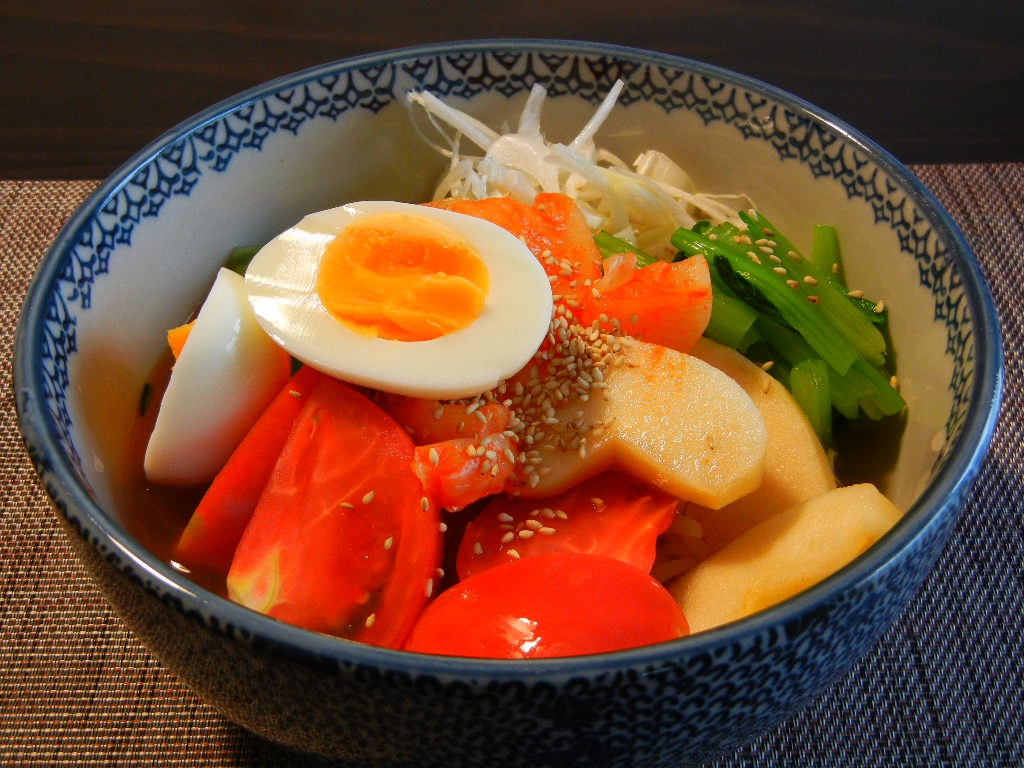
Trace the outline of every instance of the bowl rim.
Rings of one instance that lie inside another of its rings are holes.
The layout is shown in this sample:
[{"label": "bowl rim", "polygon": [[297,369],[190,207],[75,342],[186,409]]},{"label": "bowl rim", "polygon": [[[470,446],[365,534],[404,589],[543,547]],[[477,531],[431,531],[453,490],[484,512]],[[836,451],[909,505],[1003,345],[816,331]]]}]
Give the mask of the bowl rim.
[{"label": "bowl rim", "polygon": [[[36,449],[30,459],[63,518],[73,509],[87,521],[92,538],[86,544],[121,559],[120,571],[131,570],[172,597],[176,610],[220,617],[215,630],[227,636],[226,627],[245,627],[245,637],[262,639],[266,652],[320,665],[326,661],[378,668],[409,674],[482,679],[593,675],[628,666],[654,666],[735,643],[814,610],[836,594],[872,578],[948,514],[959,515],[958,503],[978,474],[998,419],[1004,381],[1004,360],[996,308],[977,259],[957,225],[921,181],[884,148],[834,115],[787,91],[746,75],[690,58],[623,45],[566,39],[497,38],[441,42],[380,51],[328,62],[275,78],[230,96],[178,123],[133,155],[99,185],[67,221],[37,267],[20,313],[14,346],[13,377],[19,426],[26,445]],[[951,447],[945,464],[890,532],[846,567],[798,595],[741,620],[678,640],[605,654],[547,659],[503,660],[427,655],[372,646],[312,632],[266,617],[201,588],[144,549],[117,521],[106,515],[79,480],[73,463],[60,449],[60,435],[39,403],[44,397],[40,366],[34,364],[46,300],[61,272],[63,259],[84,224],[143,167],[173,142],[265,96],[343,70],[355,70],[409,58],[462,52],[483,54],[497,48],[618,57],[698,73],[760,95],[805,116],[856,147],[891,177],[899,180],[911,200],[945,236],[950,258],[957,265],[974,325],[975,367],[968,409],[956,444]]]}]

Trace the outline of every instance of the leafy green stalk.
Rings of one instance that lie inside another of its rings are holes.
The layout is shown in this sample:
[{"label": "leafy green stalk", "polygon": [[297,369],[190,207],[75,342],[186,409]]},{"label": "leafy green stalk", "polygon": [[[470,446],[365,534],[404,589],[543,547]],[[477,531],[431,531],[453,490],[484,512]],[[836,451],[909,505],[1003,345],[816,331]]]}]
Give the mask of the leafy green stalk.
[{"label": "leafy green stalk", "polygon": [[[882,330],[888,317],[878,304],[850,294],[843,282],[838,240],[832,227],[817,230],[815,261],[807,259],[759,213],[742,214],[743,225],[699,223],[692,229],[678,229],[671,240],[682,256],[701,254],[710,262],[714,295],[721,300],[713,305],[712,320],[707,336],[736,349],[759,361],[772,361],[771,373],[792,392],[799,388],[801,403],[824,442],[831,439],[831,413],[827,419],[822,413],[822,399],[827,395],[830,408],[851,420],[864,416],[875,419],[898,413],[906,403],[894,387],[886,367],[887,348]],[[754,317],[736,310],[736,303],[745,304]],[[718,330],[718,323],[732,333]]]},{"label": "leafy green stalk", "polygon": [[831,390],[827,364],[819,359],[809,357],[791,368],[789,387],[793,397],[807,416],[821,443],[825,446],[832,445],[832,417]]},{"label": "leafy green stalk", "polygon": [[261,246],[235,246],[229,253],[225,266],[243,276],[249,264],[256,254],[261,248]]},{"label": "leafy green stalk", "polygon": [[605,231],[601,230],[595,234],[594,239],[603,258],[608,258],[614,255],[629,253],[636,253],[637,267],[643,267],[661,260],[643,251],[636,246]]}]

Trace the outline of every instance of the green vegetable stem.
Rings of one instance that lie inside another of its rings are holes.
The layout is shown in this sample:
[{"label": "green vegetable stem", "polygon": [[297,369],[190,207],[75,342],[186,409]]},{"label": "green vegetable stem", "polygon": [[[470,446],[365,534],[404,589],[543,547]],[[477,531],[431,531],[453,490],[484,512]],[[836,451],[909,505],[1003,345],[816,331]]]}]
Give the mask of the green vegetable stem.
[{"label": "green vegetable stem", "polygon": [[809,417],[824,445],[828,446],[832,438],[832,410],[851,420],[864,417],[875,420],[899,413],[905,405],[888,368],[888,351],[884,333],[888,313],[881,302],[874,302],[848,289],[844,282],[838,238],[834,228],[821,225],[814,230],[812,258],[805,257],[762,214],[740,213],[742,225],[699,223],[691,229],[679,228],[671,238],[681,257],[703,254],[711,268],[714,299],[711,321],[705,335],[750,356],[772,362],[771,372],[790,389]]}]

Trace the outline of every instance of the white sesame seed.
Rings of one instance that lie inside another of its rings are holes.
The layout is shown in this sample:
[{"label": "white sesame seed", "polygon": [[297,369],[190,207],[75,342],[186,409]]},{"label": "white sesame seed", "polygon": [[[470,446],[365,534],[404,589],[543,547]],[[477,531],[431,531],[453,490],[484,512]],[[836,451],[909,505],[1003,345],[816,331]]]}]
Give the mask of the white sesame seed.
[{"label": "white sesame seed", "polygon": [[370,504],[374,499],[375,495],[375,491],[368,491],[362,498],[362,504]]},{"label": "white sesame seed", "polygon": [[392,547],[394,542],[394,536],[389,536],[384,543],[384,549],[389,551]]}]

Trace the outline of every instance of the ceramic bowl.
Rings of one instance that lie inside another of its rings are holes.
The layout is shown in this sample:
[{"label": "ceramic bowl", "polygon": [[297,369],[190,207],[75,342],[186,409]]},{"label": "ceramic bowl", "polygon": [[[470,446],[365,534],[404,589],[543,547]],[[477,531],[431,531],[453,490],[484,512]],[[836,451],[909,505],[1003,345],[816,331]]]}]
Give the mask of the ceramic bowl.
[{"label": "ceramic bowl", "polygon": [[[974,256],[949,217],[908,169],[856,130],[798,98],[749,78],[689,60],[619,47],[560,41],[477,41],[388,52],[330,64],[275,81],[219,104],[169,131],[104,182],[68,223],[44,260],[28,295],[17,339],[15,381],[20,422],[28,452],[61,520],[99,588],[153,653],[210,704],[255,733],[299,749],[376,765],[677,765],[719,754],[770,728],[809,702],[855,662],[893,622],[932,567],[952,529],[991,436],[1001,393],[1002,364],[995,313]],[[592,657],[514,662],[431,657],[370,647],[303,631],[240,608],[190,582],[142,546],[124,525],[124,455],[142,384],[164,346],[164,332],[203,297],[223,256],[234,244],[263,242],[310,212],[355,199],[426,200],[443,163],[417,132],[404,94],[423,87],[494,126],[515,118],[534,81],[550,88],[543,124],[550,140],[573,136],[617,77],[628,83],[598,142],[628,159],[652,146],[676,157],[708,191],[747,192],[777,225],[806,247],[813,223],[832,223],[841,232],[849,282],[889,301],[897,370],[909,406],[906,430],[884,488],[906,515],[877,545],[833,577],[800,595],[743,621],[671,643]]]}]

